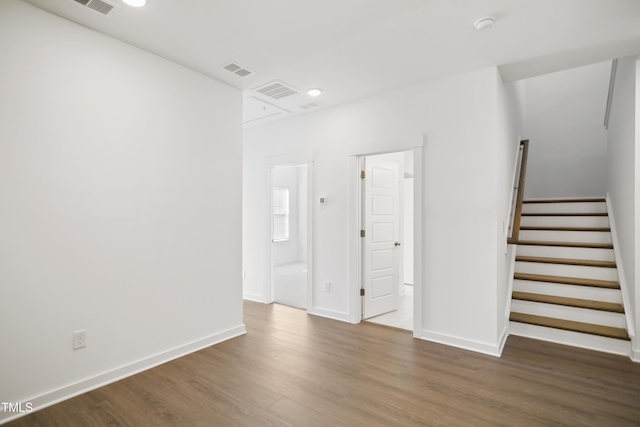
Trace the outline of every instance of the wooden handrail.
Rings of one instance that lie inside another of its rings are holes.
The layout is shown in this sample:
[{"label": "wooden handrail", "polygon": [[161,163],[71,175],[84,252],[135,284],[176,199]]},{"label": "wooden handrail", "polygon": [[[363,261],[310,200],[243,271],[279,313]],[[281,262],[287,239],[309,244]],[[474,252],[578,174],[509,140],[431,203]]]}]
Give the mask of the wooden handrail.
[{"label": "wooden handrail", "polygon": [[610,78],[608,94],[605,113],[604,124],[605,129],[608,129],[611,107],[613,98],[613,94],[615,83],[617,69],[618,59],[614,59],[612,62],[612,65]]},{"label": "wooden handrail", "polygon": [[517,244],[519,240],[519,236],[524,192],[526,172],[528,153],[529,140],[523,140],[519,143],[522,145],[523,149],[521,160],[519,181],[518,182],[518,188],[516,206],[512,231],[511,236],[508,240],[508,244]]}]

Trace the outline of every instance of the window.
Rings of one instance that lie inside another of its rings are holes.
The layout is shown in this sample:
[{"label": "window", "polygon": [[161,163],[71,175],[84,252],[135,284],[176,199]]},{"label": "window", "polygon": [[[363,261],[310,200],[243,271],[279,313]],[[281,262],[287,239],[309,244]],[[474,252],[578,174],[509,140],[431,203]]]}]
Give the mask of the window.
[{"label": "window", "polygon": [[274,187],[273,192],[273,241],[281,241],[288,240],[290,236],[289,231],[289,189]]}]

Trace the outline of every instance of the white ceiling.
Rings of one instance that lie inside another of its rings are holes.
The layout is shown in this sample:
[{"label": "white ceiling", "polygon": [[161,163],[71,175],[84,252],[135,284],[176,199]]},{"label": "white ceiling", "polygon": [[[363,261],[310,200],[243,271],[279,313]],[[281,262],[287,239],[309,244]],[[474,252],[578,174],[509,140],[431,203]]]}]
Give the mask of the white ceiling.
[{"label": "white ceiling", "polygon": [[[118,6],[109,16],[104,16],[71,0],[25,0],[30,3],[68,19],[126,42],[244,90],[246,123],[252,126],[444,77],[498,65],[505,80],[514,80],[640,52],[640,0],[240,0],[151,0],[144,8],[132,8],[117,0],[104,0]],[[304,93],[273,101],[250,90],[278,79],[303,92],[312,87],[324,88],[324,95],[312,99]],[[254,71],[252,75],[242,78],[222,68],[230,60]],[[473,25],[476,20],[487,15],[497,18],[493,29],[479,33]],[[299,108],[313,101],[321,103],[321,107]]]}]

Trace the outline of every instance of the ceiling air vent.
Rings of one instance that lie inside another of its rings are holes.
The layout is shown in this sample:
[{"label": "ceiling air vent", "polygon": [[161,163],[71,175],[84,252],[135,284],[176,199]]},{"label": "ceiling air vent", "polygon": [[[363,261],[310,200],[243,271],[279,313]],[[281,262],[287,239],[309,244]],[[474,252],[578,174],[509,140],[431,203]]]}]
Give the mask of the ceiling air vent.
[{"label": "ceiling air vent", "polygon": [[316,102],[310,102],[310,103],[302,105],[301,104],[299,108],[300,108],[305,110],[318,107],[322,105]]},{"label": "ceiling air vent", "polygon": [[110,14],[114,9],[115,5],[111,4],[102,0],[74,0],[75,2],[80,4],[101,14],[106,16]]},{"label": "ceiling air vent", "polygon": [[295,89],[289,85],[279,81],[275,81],[266,85],[253,89],[257,92],[261,94],[271,98],[277,100],[300,93],[297,89]]},{"label": "ceiling air vent", "polygon": [[252,74],[254,72],[238,64],[233,62],[229,62],[229,63],[222,65],[223,68],[241,77],[246,77]]}]

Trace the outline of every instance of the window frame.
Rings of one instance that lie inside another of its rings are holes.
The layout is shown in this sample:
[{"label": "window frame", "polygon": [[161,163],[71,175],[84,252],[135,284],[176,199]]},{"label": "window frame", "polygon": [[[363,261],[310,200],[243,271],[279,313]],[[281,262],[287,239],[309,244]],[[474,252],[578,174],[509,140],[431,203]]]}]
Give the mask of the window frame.
[{"label": "window frame", "polygon": [[[291,240],[290,225],[290,190],[285,187],[273,187],[272,201],[272,242],[285,242]],[[276,226],[276,218],[281,218],[284,226],[284,233],[277,233]],[[277,205],[279,198],[283,198],[283,204],[282,208]],[[280,196],[277,194],[279,193],[283,194]],[[276,211],[284,211],[281,213]]]}]

